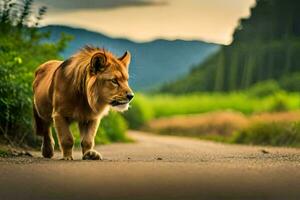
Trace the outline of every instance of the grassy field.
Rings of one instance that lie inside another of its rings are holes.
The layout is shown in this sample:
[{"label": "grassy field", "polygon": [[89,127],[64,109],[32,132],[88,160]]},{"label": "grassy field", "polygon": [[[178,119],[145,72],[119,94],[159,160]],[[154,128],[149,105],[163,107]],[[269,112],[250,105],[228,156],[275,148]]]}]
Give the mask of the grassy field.
[{"label": "grassy field", "polygon": [[273,95],[262,97],[254,97],[245,93],[231,93],[227,94],[217,93],[200,93],[184,95],[179,96],[166,94],[150,95],[145,95],[145,106],[150,107],[153,111],[155,118],[172,116],[177,115],[182,115],[191,114],[202,113],[221,110],[229,110],[238,111],[247,114],[272,111],[282,111],[300,109],[300,95],[296,93],[291,93],[279,92]]}]

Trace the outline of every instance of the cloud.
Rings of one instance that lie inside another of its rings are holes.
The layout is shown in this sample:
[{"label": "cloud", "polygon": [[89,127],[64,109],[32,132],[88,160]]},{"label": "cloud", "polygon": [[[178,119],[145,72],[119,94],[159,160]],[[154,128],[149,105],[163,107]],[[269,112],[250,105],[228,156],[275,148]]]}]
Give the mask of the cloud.
[{"label": "cloud", "polygon": [[37,6],[47,6],[49,9],[69,11],[71,10],[92,9],[111,9],[123,7],[128,7],[149,6],[156,6],[165,5],[167,1],[163,0],[37,0],[35,1]]}]

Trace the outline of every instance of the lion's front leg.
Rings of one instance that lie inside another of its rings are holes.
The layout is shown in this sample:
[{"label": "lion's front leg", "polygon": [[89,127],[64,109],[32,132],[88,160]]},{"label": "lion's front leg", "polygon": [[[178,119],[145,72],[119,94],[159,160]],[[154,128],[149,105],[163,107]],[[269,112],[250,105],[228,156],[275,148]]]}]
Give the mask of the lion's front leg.
[{"label": "lion's front leg", "polygon": [[64,160],[73,160],[73,156],[72,153],[73,149],[74,141],[73,137],[69,129],[69,124],[65,118],[66,117],[64,117],[57,113],[56,112],[53,116],[54,126],[56,130],[58,137]]},{"label": "lion's front leg", "polygon": [[82,139],[81,144],[83,155],[83,159],[86,160],[102,160],[102,157],[100,153],[93,149],[94,145],[94,139],[99,125],[100,119],[96,119],[98,120],[93,120],[85,122],[79,122],[79,126],[81,137]]}]

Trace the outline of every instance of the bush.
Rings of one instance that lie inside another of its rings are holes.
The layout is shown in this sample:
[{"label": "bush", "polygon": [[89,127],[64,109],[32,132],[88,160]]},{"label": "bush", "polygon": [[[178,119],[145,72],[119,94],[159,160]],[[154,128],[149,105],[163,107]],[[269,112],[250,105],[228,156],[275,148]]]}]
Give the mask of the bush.
[{"label": "bush", "polygon": [[28,80],[22,67],[22,59],[15,53],[10,52],[6,54],[0,54],[0,111],[0,131],[8,141],[10,144],[16,143],[21,144],[25,139],[28,142],[33,143],[34,141],[30,134],[32,129],[31,122],[31,104],[32,104],[30,96],[31,94],[31,88],[30,79]]},{"label": "bush", "polygon": [[285,76],[281,79],[280,79],[279,83],[282,88],[287,91],[298,92],[300,92],[300,73],[292,73],[294,74],[290,74]]},{"label": "bush", "polygon": [[275,95],[274,94],[274,98],[270,108],[269,111],[280,112],[289,110],[289,103],[286,95],[285,94],[285,93],[280,92]]},{"label": "bush", "polygon": [[36,139],[32,132],[32,127],[31,123],[32,115],[32,92],[31,87],[33,76],[33,71],[38,65],[47,60],[60,57],[58,55],[65,45],[66,39],[61,40],[56,44],[52,44],[41,41],[48,36],[45,34],[39,33],[37,29],[33,27],[29,28],[29,25],[37,25],[44,14],[46,9],[44,7],[39,9],[37,18],[33,17],[32,6],[32,0],[7,0],[0,4],[0,91],[0,134],[6,141],[12,145],[20,145],[24,143],[32,146],[36,145]]},{"label": "bush", "polygon": [[127,121],[129,125],[129,128],[133,129],[137,129],[144,125],[145,124],[150,120],[153,118],[153,111],[150,104],[144,96],[140,95],[136,95],[131,104],[131,105],[130,109],[126,112],[125,111],[124,116]]},{"label": "bush", "polygon": [[[112,142],[123,142],[130,141],[126,136],[126,132],[128,128],[127,122],[126,121],[121,114],[117,113],[118,112],[111,111],[108,116],[104,117],[101,122],[100,127],[98,130],[97,135],[99,141],[104,141],[105,138]],[[101,139],[101,135],[105,136]],[[97,143],[97,138],[96,141]]]},{"label": "bush", "polygon": [[272,80],[267,80],[269,81],[265,81],[257,83],[247,90],[247,94],[253,97],[264,97],[275,94],[276,93],[281,90],[280,86],[279,85],[276,81]]},{"label": "bush", "polygon": [[231,142],[235,143],[246,144],[265,145],[280,146],[300,146],[300,123],[296,122],[290,123],[292,122],[274,122],[272,123],[260,123],[254,124],[242,130],[235,133],[234,134],[231,140]]}]

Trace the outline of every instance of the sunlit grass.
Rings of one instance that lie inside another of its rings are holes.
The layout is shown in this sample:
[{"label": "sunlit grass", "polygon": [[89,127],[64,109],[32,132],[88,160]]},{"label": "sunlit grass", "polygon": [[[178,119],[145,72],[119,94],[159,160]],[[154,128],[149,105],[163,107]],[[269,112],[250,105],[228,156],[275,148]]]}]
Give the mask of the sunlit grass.
[{"label": "sunlit grass", "polygon": [[245,93],[231,93],[227,94],[217,93],[200,93],[184,95],[179,95],[181,96],[167,94],[149,95],[145,95],[147,101],[145,106],[149,107],[153,110],[155,118],[172,116],[177,115],[181,115],[201,113],[223,110],[229,110],[238,111],[247,114],[255,113],[272,111],[293,110],[300,108],[300,95],[295,93],[289,93],[281,92],[277,94],[264,97],[256,97],[250,96]]}]

